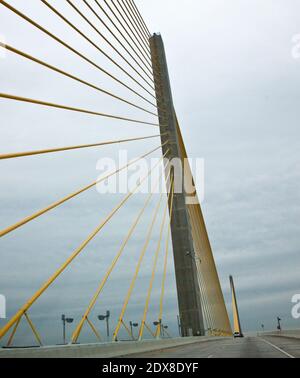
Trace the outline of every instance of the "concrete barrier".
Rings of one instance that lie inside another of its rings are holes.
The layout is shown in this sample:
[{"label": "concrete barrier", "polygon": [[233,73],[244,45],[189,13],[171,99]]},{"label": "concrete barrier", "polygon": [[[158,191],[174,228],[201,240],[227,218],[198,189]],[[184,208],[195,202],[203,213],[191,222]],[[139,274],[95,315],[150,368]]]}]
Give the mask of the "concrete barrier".
[{"label": "concrete barrier", "polygon": [[260,335],[263,336],[271,336],[284,337],[300,339],[300,330],[283,330],[281,331],[277,331],[261,333]]},{"label": "concrete barrier", "polygon": [[152,351],[153,351],[196,343],[208,341],[217,341],[225,338],[221,337],[191,337],[187,338],[182,338],[158,340],[147,340],[139,342],[120,342],[100,344],[85,344],[57,346],[52,346],[32,348],[24,348],[8,349],[4,348],[0,349],[0,358],[108,358],[125,356],[127,355]]}]

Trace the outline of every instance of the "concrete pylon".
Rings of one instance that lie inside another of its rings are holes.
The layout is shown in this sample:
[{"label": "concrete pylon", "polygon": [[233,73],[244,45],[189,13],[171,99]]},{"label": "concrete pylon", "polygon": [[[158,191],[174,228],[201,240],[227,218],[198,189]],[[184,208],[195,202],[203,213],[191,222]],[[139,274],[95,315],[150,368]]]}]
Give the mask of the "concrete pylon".
[{"label": "concrete pylon", "polygon": [[181,175],[178,171],[178,162],[182,161],[177,130],[177,125],[172,96],[166,57],[162,38],[160,34],[154,34],[150,39],[150,45],[154,77],[159,119],[160,126],[161,140],[163,147],[163,154],[167,153],[167,158],[177,167],[174,169],[175,179],[175,189],[173,205],[171,229],[177,289],[182,336],[200,336],[205,334],[199,286],[192,235],[183,182],[183,170],[181,170]]}]

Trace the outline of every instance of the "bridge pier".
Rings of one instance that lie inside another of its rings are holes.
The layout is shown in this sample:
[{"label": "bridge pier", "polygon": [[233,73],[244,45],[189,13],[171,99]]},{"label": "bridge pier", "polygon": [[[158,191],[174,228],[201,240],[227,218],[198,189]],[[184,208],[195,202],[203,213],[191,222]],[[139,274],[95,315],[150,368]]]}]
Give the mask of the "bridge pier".
[{"label": "bridge pier", "polygon": [[167,153],[167,157],[170,162],[174,163],[173,168],[175,179],[175,188],[172,214],[171,229],[177,289],[181,326],[181,332],[183,337],[192,336],[200,336],[205,334],[199,286],[191,228],[186,200],[186,195],[183,183],[183,168],[180,173],[178,170],[178,162],[182,162],[182,158],[179,145],[179,140],[177,130],[177,125],[172,96],[166,57],[162,37],[158,34],[154,34],[150,39],[150,45],[157,101],[160,128],[161,140],[163,147],[163,154]]}]

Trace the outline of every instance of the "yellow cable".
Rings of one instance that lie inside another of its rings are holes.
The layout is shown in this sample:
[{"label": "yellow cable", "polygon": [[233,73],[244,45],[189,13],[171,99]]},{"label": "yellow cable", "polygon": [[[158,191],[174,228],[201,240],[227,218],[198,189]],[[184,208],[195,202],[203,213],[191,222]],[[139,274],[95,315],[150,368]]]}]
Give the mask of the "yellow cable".
[{"label": "yellow cable", "polygon": [[30,319],[26,311],[25,310],[24,314],[27,321],[30,327],[40,346],[42,346],[43,345],[40,337],[34,325]]},{"label": "yellow cable", "polygon": [[123,320],[122,319],[122,324],[126,330],[130,338],[131,337],[134,341],[134,339],[133,335],[131,331]]},{"label": "yellow cable", "polygon": [[155,334],[148,325],[146,322],[145,325],[146,328],[153,338],[155,338]]},{"label": "yellow cable", "polygon": [[12,100],[40,105],[50,107],[71,111],[88,114],[98,116],[125,121],[130,122],[144,124],[158,127],[160,125],[152,123],[124,117],[120,116],[111,115],[111,114],[102,113],[86,109],[78,108],[60,104],[52,103],[34,99],[18,96],[5,93],[0,93],[0,98],[3,98]]},{"label": "yellow cable", "polygon": [[89,325],[94,333],[98,339],[100,341],[101,341],[101,337],[100,334],[96,329],[93,323],[92,323],[87,317],[86,320]]},{"label": "yellow cable", "polygon": [[16,323],[10,336],[7,343],[7,347],[10,347],[12,343],[14,336],[20,323],[22,317],[20,317]]},{"label": "yellow cable", "polygon": [[0,160],[3,159],[7,159],[16,158],[35,155],[45,154],[58,152],[74,150],[94,147],[103,146],[128,142],[141,140],[150,139],[161,136],[159,135],[154,135],[152,136],[144,137],[127,139],[114,141],[110,141],[98,143],[82,145],[55,148],[40,150],[21,152],[2,154],[0,154]]}]

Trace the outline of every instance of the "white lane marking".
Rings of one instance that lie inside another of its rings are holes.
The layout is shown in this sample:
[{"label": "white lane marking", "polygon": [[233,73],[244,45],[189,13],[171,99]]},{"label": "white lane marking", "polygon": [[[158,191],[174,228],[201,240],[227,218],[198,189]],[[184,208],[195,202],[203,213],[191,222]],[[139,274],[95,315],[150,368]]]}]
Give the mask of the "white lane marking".
[{"label": "white lane marking", "polygon": [[290,358],[297,358],[288,353],[283,350],[270,342],[262,338],[261,339],[261,340],[268,344],[279,351],[284,354]]},{"label": "white lane marking", "polygon": [[206,358],[212,358],[213,356],[214,355],[210,355]]}]

